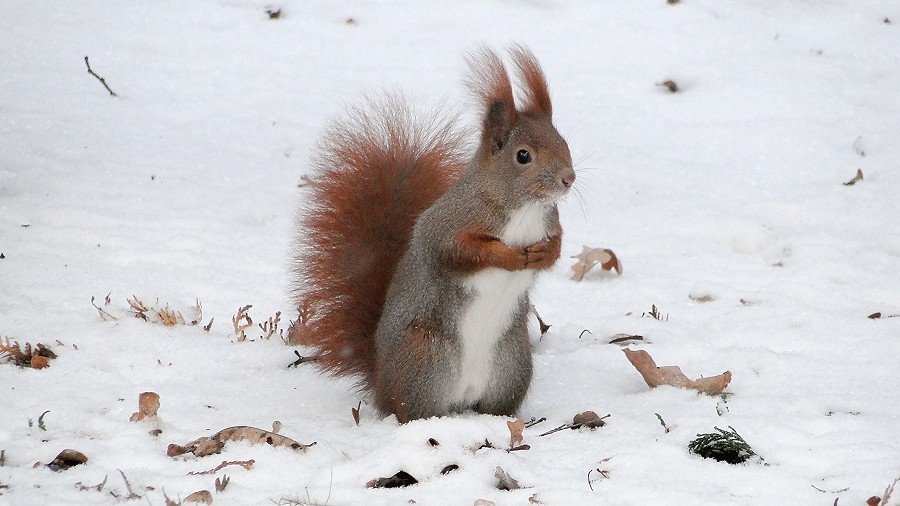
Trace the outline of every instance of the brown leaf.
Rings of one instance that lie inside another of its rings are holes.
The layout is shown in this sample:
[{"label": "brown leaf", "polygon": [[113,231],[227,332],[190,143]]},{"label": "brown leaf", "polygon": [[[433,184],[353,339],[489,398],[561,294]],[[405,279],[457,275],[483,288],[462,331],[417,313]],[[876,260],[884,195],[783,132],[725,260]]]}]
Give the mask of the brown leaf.
[{"label": "brown leaf", "polygon": [[574,416],[573,421],[573,428],[582,427],[594,428],[603,427],[605,423],[602,418],[597,415],[594,411],[586,411]]},{"label": "brown leaf", "polygon": [[220,493],[224,491],[230,481],[229,477],[224,474],[222,478],[216,478],[215,483],[215,488],[217,493]]},{"label": "brown leaf", "polygon": [[303,444],[287,437],[257,428],[248,426],[235,426],[224,429],[209,437],[201,437],[182,446],[170,444],[167,450],[167,455],[173,457],[189,452],[198,457],[219,453],[227,441],[247,441],[253,444],[266,444],[274,446],[288,447],[300,451],[304,451],[317,443]]},{"label": "brown leaf", "polygon": [[518,419],[514,421],[507,421],[508,428],[510,432],[510,448],[514,448],[523,442],[523,433],[525,425],[525,421],[521,419]]},{"label": "brown leaf", "polygon": [[78,451],[70,449],[64,449],[46,466],[55,471],[59,471],[66,470],[70,468],[87,462],[88,458],[82,453]]},{"label": "brown leaf", "polygon": [[213,496],[209,491],[205,490],[201,490],[188,495],[183,502],[188,503],[213,504]]},{"label": "brown leaf", "polygon": [[881,498],[876,496],[873,496],[868,499],[867,498],[866,504],[869,506],[879,506],[881,502]]},{"label": "brown leaf", "polygon": [[418,480],[405,471],[400,471],[391,477],[383,478],[379,478],[371,480],[366,484],[367,488],[396,488],[410,486],[418,483]]},{"label": "brown leaf", "polygon": [[356,408],[351,408],[352,416],[354,420],[356,425],[359,426],[360,422],[360,416],[361,400]]},{"label": "brown leaf", "polygon": [[644,337],[639,335],[621,334],[616,334],[613,339],[609,341],[609,344],[626,344],[630,341],[643,341]]},{"label": "brown leaf", "polygon": [[678,366],[670,366],[658,367],[650,355],[644,350],[633,351],[629,349],[622,349],[627,358],[638,371],[650,387],[655,387],[661,385],[668,385],[680,388],[691,389],[710,395],[715,395],[722,392],[728,385],[732,378],[732,374],[728,371],[716,376],[691,380],[684,375]]},{"label": "brown leaf", "polygon": [[532,304],[530,304],[529,307],[530,312],[535,315],[538,321],[541,337],[548,331],[551,326],[545,322],[543,320],[536,310],[536,307]]},{"label": "brown leaf", "polygon": [[49,366],[49,359],[46,357],[38,355],[32,355],[31,360],[31,367],[35,369],[42,369]]},{"label": "brown leaf", "polygon": [[579,259],[572,267],[574,273],[571,279],[577,281],[581,281],[584,277],[595,265],[600,264],[601,268],[608,271],[615,269],[617,275],[621,275],[623,270],[622,265],[618,258],[612,250],[604,248],[591,248],[587,246],[583,246],[582,252],[578,255],[570,257]]},{"label": "brown leaf", "polygon": [[231,466],[238,466],[242,467],[246,470],[250,470],[255,463],[254,459],[243,461],[224,461],[217,466],[211,469],[204,471],[199,472],[195,471],[188,472],[188,475],[203,475],[214,474],[220,470],[226,467]]},{"label": "brown leaf", "polygon": [[860,168],[859,170],[858,168],[856,175],[851,179],[843,184],[846,186],[850,186],[854,185],[858,182],[863,181],[863,173]]},{"label": "brown leaf", "polygon": [[139,395],[139,411],[131,415],[130,421],[139,421],[149,417],[156,417],[160,404],[160,398],[158,394],[154,392],[144,392]]},{"label": "brown leaf", "polygon": [[679,88],[676,82],[672,80],[667,80],[656,85],[661,86],[667,88],[668,92],[675,93],[679,91]]}]

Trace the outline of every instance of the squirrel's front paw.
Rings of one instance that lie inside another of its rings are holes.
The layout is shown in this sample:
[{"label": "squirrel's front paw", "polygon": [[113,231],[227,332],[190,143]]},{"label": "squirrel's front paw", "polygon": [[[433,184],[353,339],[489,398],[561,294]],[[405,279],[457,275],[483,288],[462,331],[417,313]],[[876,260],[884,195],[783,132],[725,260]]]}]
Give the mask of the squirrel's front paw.
[{"label": "squirrel's front paw", "polygon": [[526,268],[540,270],[550,268],[560,256],[561,248],[560,236],[554,236],[549,239],[538,243],[535,243],[525,248],[526,258]]}]

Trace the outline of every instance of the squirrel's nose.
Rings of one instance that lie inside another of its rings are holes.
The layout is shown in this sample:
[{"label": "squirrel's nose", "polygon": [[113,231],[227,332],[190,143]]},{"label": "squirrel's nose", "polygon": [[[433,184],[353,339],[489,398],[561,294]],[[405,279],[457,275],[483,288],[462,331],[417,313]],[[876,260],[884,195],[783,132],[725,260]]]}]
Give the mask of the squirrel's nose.
[{"label": "squirrel's nose", "polygon": [[567,188],[570,188],[574,182],[576,177],[574,170],[570,168],[570,169],[563,174],[561,180],[562,184]]}]

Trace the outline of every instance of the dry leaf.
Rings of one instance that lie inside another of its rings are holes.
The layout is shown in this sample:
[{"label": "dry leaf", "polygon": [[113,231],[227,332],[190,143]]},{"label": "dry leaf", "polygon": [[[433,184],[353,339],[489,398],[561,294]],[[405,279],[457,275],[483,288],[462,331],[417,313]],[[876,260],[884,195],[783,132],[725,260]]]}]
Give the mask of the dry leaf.
[{"label": "dry leaf", "polygon": [[0,338],[0,363],[9,362],[21,367],[29,367],[37,369],[41,369],[49,366],[49,360],[57,358],[57,355],[49,348],[44,345],[39,343],[33,347],[30,343],[26,342],[23,347],[18,341],[11,341],[9,337]]},{"label": "dry leaf", "polygon": [[496,487],[500,490],[516,490],[522,488],[517,481],[508,475],[506,471],[501,468],[502,467],[497,466],[495,470],[495,476],[498,480]]},{"label": "dry leaf", "polygon": [[201,490],[188,495],[182,502],[188,503],[213,504],[213,496],[209,491],[205,490]]},{"label": "dry leaf", "polygon": [[296,450],[303,451],[316,444],[315,442],[307,445],[303,444],[281,435],[250,426],[235,426],[224,429],[209,437],[202,437],[183,445],[170,444],[167,450],[167,455],[171,457],[178,456],[189,452],[198,457],[219,453],[227,441],[248,441],[252,444],[258,444],[262,443],[274,446],[288,447]]},{"label": "dry leaf", "polygon": [[594,411],[586,411],[573,417],[573,428],[582,427],[594,428],[603,427],[605,423],[602,418],[597,415]]},{"label": "dry leaf", "polygon": [[49,359],[46,357],[38,355],[32,355],[31,360],[31,367],[35,369],[43,369],[49,365]]},{"label": "dry leaf", "polygon": [[360,422],[360,416],[361,400],[356,408],[351,408],[351,413],[356,425],[359,426]]},{"label": "dry leaf", "polygon": [[684,375],[678,366],[670,366],[658,367],[650,355],[644,350],[633,351],[629,349],[622,349],[628,359],[641,375],[650,387],[655,387],[661,385],[671,385],[679,388],[692,389],[710,395],[721,393],[728,385],[732,378],[731,372],[727,371],[720,375],[696,380],[691,380]]},{"label": "dry leaf", "polygon": [[672,80],[667,80],[660,83],[656,83],[657,86],[666,87],[669,92],[674,93],[678,92],[679,90],[677,83]]},{"label": "dry leaf", "polygon": [[64,449],[46,466],[55,471],[59,471],[66,470],[70,468],[87,462],[88,458],[82,453],[78,451],[70,449]]},{"label": "dry leaf", "polygon": [[231,466],[238,466],[242,467],[246,470],[250,470],[255,463],[254,459],[243,461],[224,461],[217,466],[211,469],[204,471],[200,472],[192,471],[187,474],[190,475],[203,475],[214,474],[220,470],[226,467]]},{"label": "dry leaf", "polygon": [[583,246],[583,251],[578,255],[570,257],[579,259],[572,267],[574,273],[571,279],[577,281],[581,281],[584,277],[593,267],[599,263],[602,269],[609,271],[615,269],[617,275],[621,275],[623,270],[621,263],[613,251],[605,248],[591,248],[587,246]]},{"label": "dry leaf", "polygon": [[149,417],[156,417],[160,404],[160,398],[158,394],[154,392],[144,392],[139,395],[139,411],[131,415],[130,421],[139,421]]},{"label": "dry leaf", "polygon": [[609,344],[628,344],[628,341],[643,341],[644,337],[639,335],[623,334],[616,334],[613,339],[609,341]]},{"label": "dry leaf", "polygon": [[858,168],[856,175],[850,180],[844,183],[842,183],[846,186],[850,186],[854,185],[858,182],[863,180],[863,173],[860,168],[859,170]]},{"label": "dry leaf", "polygon": [[510,448],[514,448],[523,442],[523,432],[525,427],[525,423],[523,419],[518,419],[514,421],[507,421],[508,428],[510,432]]},{"label": "dry leaf", "polygon": [[216,478],[215,483],[215,488],[217,493],[221,493],[225,490],[227,486],[230,481],[229,477],[224,474],[222,478]]},{"label": "dry leaf", "polygon": [[252,306],[253,305],[246,305],[238,309],[239,310],[232,319],[235,337],[237,335],[237,341],[242,342],[247,339],[246,332],[245,334],[246,329],[252,326],[253,322],[248,313]]},{"label": "dry leaf", "polygon": [[386,478],[379,478],[371,480],[366,484],[367,488],[396,488],[410,486],[418,483],[418,480],[405,471],[400,471],[393,476]]},{"label": "dry leaf", "polygon": [[542,336],[548,331],[551,325],[545,323],[536,310],[536,308],[533,304],[529,304],[529,311],[534,314],[538,321],[541,335]]}]

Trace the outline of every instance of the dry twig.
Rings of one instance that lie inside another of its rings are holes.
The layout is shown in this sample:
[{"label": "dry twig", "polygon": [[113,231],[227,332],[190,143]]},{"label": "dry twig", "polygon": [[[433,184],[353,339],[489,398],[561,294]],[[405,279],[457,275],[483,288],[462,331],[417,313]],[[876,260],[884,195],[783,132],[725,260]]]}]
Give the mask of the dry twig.
[{"label": "dry twig", "polygon": [[109,87],[104,78],[95,73],[91,68],[89,62],[89,57],[85,55],[84,60],[86,65],[88,73],[98,79],[99,81],[113,97],[119,96]]},{"label": "dry twig", "polygon": [[224,468],[228,466],[241,466],[246,470],[250,470],[255,463],[254,458],[249,460],[241,461],[224,461],[217,466],[211,469],[205,471],[199,472],[192,471],[187,474],[189,475],[204,475],[213,474]]}]

